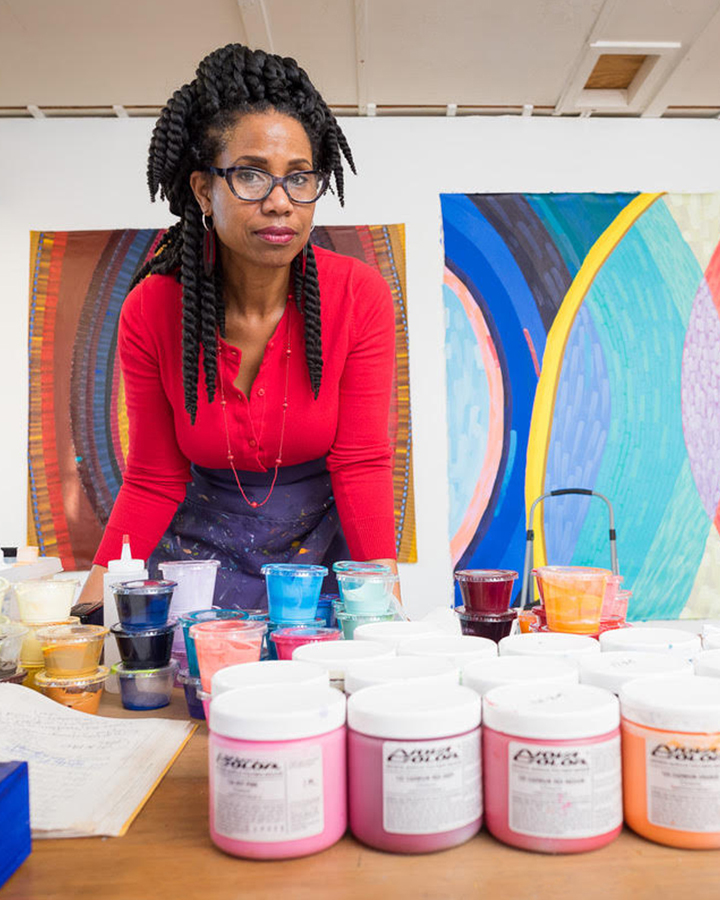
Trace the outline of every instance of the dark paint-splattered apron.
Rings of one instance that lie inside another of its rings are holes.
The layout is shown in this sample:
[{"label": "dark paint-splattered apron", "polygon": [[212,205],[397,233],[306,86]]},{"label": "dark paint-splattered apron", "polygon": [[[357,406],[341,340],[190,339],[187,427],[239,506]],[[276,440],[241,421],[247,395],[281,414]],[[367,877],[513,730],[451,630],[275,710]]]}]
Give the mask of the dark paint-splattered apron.
[{"label": "dark paint-splattered apron", "polygon": [[[324,458],[299,465],[280,468],[273,492],[265,505],[253,508],[242,498],[231,469],[206,469],[195,465],[191,466],[192,478],[185,498],[149,560],[150,577],[159,577],[158,563],[183,559],[217,559],[221,563],[217,577],[214,601],[216,606],[242,608],[267,608],[267,598],[261,568],[264,564],[275,562],[332,565],[336,560],[349,558],[349,552],[340,524]],[[249,500],[261,503],[267,495],[274,472],[239,472],[238,477]],[[323,586],[325,592],[336,591],[336,582],[331,571]]]}]

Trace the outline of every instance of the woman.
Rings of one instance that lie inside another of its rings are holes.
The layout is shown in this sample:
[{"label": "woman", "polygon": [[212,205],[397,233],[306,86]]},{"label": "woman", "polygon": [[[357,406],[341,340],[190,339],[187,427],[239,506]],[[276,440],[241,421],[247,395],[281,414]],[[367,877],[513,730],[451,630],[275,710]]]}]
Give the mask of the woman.
[{"label": "woman", "polygon": [[153,201],[159,192],[180,220],[168,230],[152,259],[139,272],[121,313],[118,340],[129,420],[130,444],[124,479],[81,599],[84,603],[100,597],[107,561],[120,555],[122,534],[129,534],[134,557],[150,558],[151,576],[163,559],[215,558],[222,562],[214,602],[227,606],[258,607],[266,605],[261,566],[267,562],[331,563],[338,558],[382,561],[396,571],[391,460],[388,425],[394,356],[394,312],[388,286],[370,266],[310,245],[315,204],[333,178],[336,195],[343,202],[343,156],[355,172],[347,141],[324,101],[295,61],[229,44],[202,60],[193,81],[174,93],[157,122],[150,144],[147,181]]}]

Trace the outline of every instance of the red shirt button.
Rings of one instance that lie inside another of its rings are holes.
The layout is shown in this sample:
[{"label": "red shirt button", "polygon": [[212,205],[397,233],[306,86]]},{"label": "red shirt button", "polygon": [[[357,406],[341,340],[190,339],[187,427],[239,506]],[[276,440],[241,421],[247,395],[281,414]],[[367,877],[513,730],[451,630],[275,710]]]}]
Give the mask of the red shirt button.
[{"label": "red shirt button", "polygon": [[252,438],[248,440],[249,446],[254,447],[256,446],[257,442],[254,438]]},{"label": "red shirt button", "polygon": [[265,394],[265,389],[263,388],[259,388],[257,392],[257,395],[261,397],[263,397]]}]

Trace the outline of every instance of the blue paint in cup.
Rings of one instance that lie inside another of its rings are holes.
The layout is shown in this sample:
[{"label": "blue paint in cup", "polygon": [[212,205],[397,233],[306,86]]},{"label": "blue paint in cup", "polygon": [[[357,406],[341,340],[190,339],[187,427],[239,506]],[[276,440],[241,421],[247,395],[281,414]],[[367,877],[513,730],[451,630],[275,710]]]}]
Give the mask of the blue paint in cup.
[{"label": "blue paint in cup", "polygon": [[205,720],[205,715],[203,703],[198,693],[201,689],[201,679],[190,675],[188,669],[180,669],[178,676],[178,680],[183,685],[188,712],[191,718]]},{"label": "blue paint in cup", "polygon": [[265,576],[268,599],[268,609],[270,620],[275,623],[294,624],[307,624],[312,622],[316,616],[323,578],[329,573],[325,566],[290,564],[265,564],[260,571]]},{"label": "blue paint in cup", "polygon": [[127,630],[151,628],[161,626],[167,622],[173,593],[177,585],[176,582],[159,580],[136,580],[116,584],[112,586],[120,624]]},{"label": "blue paint in cup", "polygon": [[124,665],[128,669],[142,670],[166,667],[170,660],[176,623],[172,621],[157,628],[127,630],[120,624],[113,625],[110,630],[116,641],[120,655]]},{"label": "blue paint in cup", "polygon": [[340,600],[337,594],[324,594],[320,595],[317,611],[317,617],[323,619],[326,627],[337,629],[338,625],[335,614],[335,603]]},{"label": "blue paint in cup", "polygon": [[220,619],[248,619],[248,614],[243,610],[215,608],[199,610],[187,613],[179,617],[178,621],[183,631],[187,658],[187,665],[190,676],[199,678],[200,674],[194,638],[189,634],[191,626],[202,622]]},{"label": "blue paint in cup", "polygon": [[112,667],[112,672],[117,675],[120,684],[122,705],[128,710],[146,710],[162,708],[170,703],[175,676],[178,668],[177,662],[173,660],[165,667],[151,669],[127,669],[124,664],[119,663]]}]

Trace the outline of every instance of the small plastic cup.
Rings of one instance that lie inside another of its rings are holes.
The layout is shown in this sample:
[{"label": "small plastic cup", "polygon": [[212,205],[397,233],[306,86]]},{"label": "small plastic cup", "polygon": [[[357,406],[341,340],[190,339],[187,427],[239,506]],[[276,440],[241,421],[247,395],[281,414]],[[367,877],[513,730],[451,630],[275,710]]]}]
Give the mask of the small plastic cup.
[{"label": "small plastic cup", "polygon": [[494,615],[478,613],[466,610],[463,606],[454,609],[459,619],[463,635],[487,638],[497,643],[503,638],[510,634],[518,616],[518,610],[514,608],[500,614]]},{"label": "small plastic cup", "polygon": [[620,583],[613,585],[613,579],[618,579],[622,583],[622,576],[610,576],[608,579],[608,587],[603,602],[601,613],[601,623],[606,621],[615,620],[625,621],[627,616],[627,612],[629,601],[632,595],[632,591],[622,589]]},{"label": "small plastic cup", "polygon": [[543,566],[533,570],[539,586],[542,585],[541,594],[549,628],[553,631],[578,634],[598,634],[608,578],[612,576],[612,572],[608,569],[574,566]]},{"label": "small plastic cup", "polygon": [[517,572],[509,570],[485,569],[468,569],[455,572],[455,579],[459,586],[465,609],[469,612],[476,612],[493,615],[498,615],[506,612],[511,605],[513,585],[518,576]]},{"label": "small plastic cup", "polygon": [[110,671],[106,666],[100,666],[94,673],[82,676],[60,677],[49,675],[45,670],[41,670],[35,674],[35,688],[51,699],[63,705],[79,711],[91,714],[97,714],[104,686]]},{"label": "small plastic cup", "polygon": [[19,623],[8,622],[0,623],[0,677],[13,674],[17,671],[22,647],[29,630],[27,626]]},{"label": "small plastic cup", "polygon": [[180,615],[193,610],[207,609],[213,606],[215,585],[220,562],[214,559],[206,560],[180,560],[160,563],[159,568],[164,578],[176,582],[177,586],[173,595],[171,610],[174,615]]},{"label": "small plastic cup", "polygon": [[176,623],[170,622],[165,625],[150,629],[138,630],[126,630],[119,623],[112,626],[110,630],[116,641],[121,658],[125,668],[139,670],[165,668],[170,660]]},{"label": "small plastic cup", "polygon": [[161,708],[167,706],[170,702],[178,665],[176,661],[171,660],[169,664],[163,667],[144,669],[129,669],[122,663],[115,664],[112,668],[112,672],[118,677],[120,685],[121,699],[124,708],[131,710],[149,710]]},{"label": "small plastic cup", "polygon": [[340,596],[343,603],[345,612],[355,615],[382,615],[390,610],[395,586],[399,581],[399,576],[390,572],[379,573],[357,569],[350,569],[336,573]]},{"label": "small plastic cup", "polygon": [[201,681],[199,677],[195,677],[190,674],[188,669],[180,669],[176,678],[183,687],[189,716],[196,719],[205,720],[205,716],[204,705],[201,698],[198,693],[201,689]]},{"label": "small plastic cup", "polygon": [[323,619],[325,627],[334,628],[339,627],[336,619],[335,610],[335,603],[339,601],[338,595],[334,594],[321,594],[320,597],[317,610],[317,617]]},{"label": "small plastic cup", "polygon": [[104,646],[105,637],[109,632],[109,628],[96,625],[49,625],[37,631],[36,637],[42,648],[46,674],[54,678],[65,678],[89,676],[97,671]]},{"label": "small plastic cup", "polygon": [[336,611],[336,617],[341,627],[343,634],[344,640],[353,640],[356,629],[362,625],[379,622],[389,622],[395,620],[395,615],[392,611],[379,615],[356,615],[343,611]]},{"label": "small plastic cup", "polygon": [[232,619],[248,619],[247,611],[232,609],[210,608],[185,613],[179,617],[178,622],[182,630],[187,656],[187,667],[192,678],[200,675],[194,639],[189,633],[192,626],[201,622]]},{"label": "small plastic cup", "polygon": [[59,621],[69,617],[79,580],[54,580],[32,579],[15,584],[15,591],[20,619],[25,623],[50,623]]},{"label": "small plastic cup", "polygon": [[352,571],[356,571],[375,574],[391,574],[391,568],[385,564],[362,561],[343,560],[334,562],[332,568],[334,573],[344,573]]},{"label": "small plastic cup", "polygon": [[77,616],[68,616],[68,617],[52,623],[40,622],[22,622],[29,632],[25,635],[20,653],[20,662],[25,667],[31,666],[44,667],[44,658],[41,644],[37,639],[37,632],[51,625],[76,625],[80,624],[80,618]]},{"label": "small plastic cup", "polygon": [[210,691],[212,677],[216,671],[227,666],[260,660],[263,638],[267,628],[266,623],[231,619],[219,620],[197,623],[190,628],[190,635],[194,639],[203,691]]},{"label": "small plastic cup", "polygon": [[271,639],[275,646],[278,660],[291,660],[295,649],[305,644],[319,642],[339,640],[340,636],[340,630],[311,626],[295,626],[288,628],[278,629],[271,635]]},{"label": "small plastic cup", "polygon": [[[293,627],[305,627],[292,622],[278,623],[267,621],[267,630],[264,637],[263,648],[261,655],[261,659],[268,661],[278,661],[277,647],[272,640],[272,636],[276,631]],[[316,618],[308,627],[316,627],[321,628],[326,627],[322,618]]]},{"label": "small plastic cup", "polygon": [[268,599],[268,610],[270,619],[277,623],[310,624],[316,616],[323,579],[329,573],[325,566],[290,564],[267,564],[262,567],[261,572],[265,576]]},{"label": "small plastic cup", "polygon": [[120,624],[127,630],[152,628],[164,625],[168,619],[173,593],[177,586],[174,581],[164,580],[136,580],[114,584],[112,588],[117,609]]},{"label": "small plastic cup", "polygon": [[0,683],[6,683],[23,684],[28,674],[27,669],[20,667],[13,672],[9,672],[4,674],[0,674]]}]

